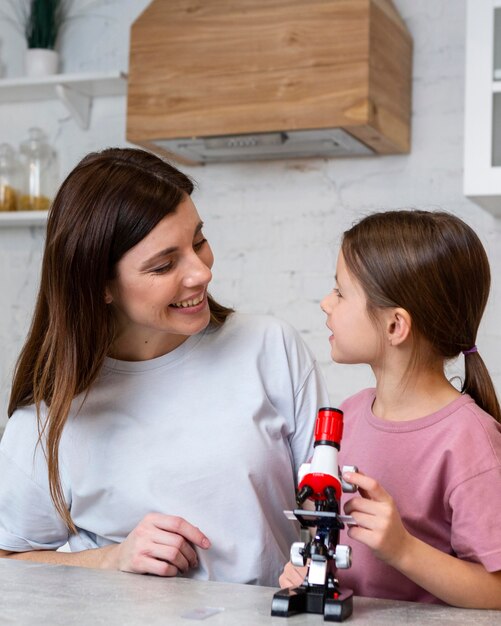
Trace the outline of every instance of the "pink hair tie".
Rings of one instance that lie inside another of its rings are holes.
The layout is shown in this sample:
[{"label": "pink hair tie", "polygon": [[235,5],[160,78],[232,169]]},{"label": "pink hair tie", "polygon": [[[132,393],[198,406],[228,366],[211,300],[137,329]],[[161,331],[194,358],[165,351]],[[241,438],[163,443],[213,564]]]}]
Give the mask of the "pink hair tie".
[{"label": "pink hair tie", "polygon": [[467,350],[462,351],[463,355],[465,355],[465,356],[472,353],[478,352],[478,349],[476,345],[473,346],[473,347]]}]

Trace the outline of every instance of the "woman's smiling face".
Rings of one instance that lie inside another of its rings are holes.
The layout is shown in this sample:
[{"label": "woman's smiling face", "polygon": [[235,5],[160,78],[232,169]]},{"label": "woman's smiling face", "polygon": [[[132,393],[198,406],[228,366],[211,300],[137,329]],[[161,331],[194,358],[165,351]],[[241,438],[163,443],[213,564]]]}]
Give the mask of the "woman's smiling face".
[{"label": "woman's smiling face", "polygon": [[181,344],[186,338],[203,330],[209,324],[210,314],[207,297],[207,287],[212,277],[213,253],[202,232],[203,224],[191,199],[188,195],[173,212],[164,217],[146,237],[125,253],[116,266],[116,278],[110,282],[106,291],[106,300],[113,308],[117,323],[117,332],[112,351],[114,357],[129,360],[141,360],[164,354]]}]

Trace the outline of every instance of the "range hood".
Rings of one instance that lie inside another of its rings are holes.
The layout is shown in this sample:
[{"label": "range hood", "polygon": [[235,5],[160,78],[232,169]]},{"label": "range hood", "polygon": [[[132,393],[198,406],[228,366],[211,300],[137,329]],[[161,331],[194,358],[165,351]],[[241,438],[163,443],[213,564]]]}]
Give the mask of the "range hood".
[{"label": "range hood", "polygon": [[391,0],[154,0],[132,25],[127,106],[127,140],[185,163],[316,157],[350,156],[409,152],[410,146],[412,40]]}]

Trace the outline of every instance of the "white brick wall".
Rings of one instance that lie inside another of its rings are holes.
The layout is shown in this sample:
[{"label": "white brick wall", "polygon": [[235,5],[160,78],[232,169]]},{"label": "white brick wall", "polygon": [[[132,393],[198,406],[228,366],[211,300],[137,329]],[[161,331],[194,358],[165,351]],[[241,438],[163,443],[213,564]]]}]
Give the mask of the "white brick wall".
[{"label": "white brick wall", "polygon": [[[462,192],[465,0],[395,0],[414,38],[414,59],[412,149],[410,155],[336,160],[312,160],[265,163],[211,165],[199,168],[183,168],[200,183],[194,198],[207,225],[206,230],[216,255],[212,293],[220,300],[246,311],[272,313],[295,324],[321,362],[335,403],[373,380],[366,366],[343,366],[330,363],[325,321],[318,305],[321,298],[332,286],[335,259],[340,233],[361,216],[376,209],[401,207],[440,208],[456,213],[475,228],[485,245],[492,263],[493,285],[491,298],[477,343],[501,391],[501,222],[463,197]],[[0,229],[0,424],[4,422],[11,371],[28,325],[36,290],[43,239],[42,229]],[[88,151],[112,145],[124,145],[125,100],[121,98],[108,98],[94,101],[90,130],[82,132],[58,102],[0,106],[0,140],[17,145],[32,124],[43,126],[59,153],[62,177]],[[128,26],[148,0],[122,0],[106,4],[98,13],[104,17],[76,20],[67,32],[62,45],[65,71],[112,71],[127,68]],[[14,77],[22,73],[23,42],[0,22],[0,65],[4,66],[5,76]],[[451,370],[461,370],[461,362]]]}]

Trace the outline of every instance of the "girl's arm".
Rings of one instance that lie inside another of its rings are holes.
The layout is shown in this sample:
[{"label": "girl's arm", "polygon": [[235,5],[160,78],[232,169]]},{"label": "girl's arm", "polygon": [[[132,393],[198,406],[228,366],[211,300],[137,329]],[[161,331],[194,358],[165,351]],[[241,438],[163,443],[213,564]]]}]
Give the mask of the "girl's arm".
[{"label": "girl's arm", "polygon": [[352,498],[345,504],[345,512],[354,517],[359,526],[348,529],[348,536],[370,547],[377,557],[396,569],[417,584],[447,604],[465,608],[501,609],[501,571],[490,573],[480,564],[465,561],[442,552],[411,535],[404,527],[400,515],[392,498],[377,481],[360,473],[346,473],[343,477],[349,482],[358,486],[361,497]]},{"label": "girl's arm", "polygon": [[22,552],[10,552],[0,549],[0,558],[7,558],[101,569],[116,569],[129,572],[155,574],[161,576],[175,576],[180,572],[185,572],[192,567],[197,567],[198,561],[193,545],[206,549],[210,547],[210,541],[200,530],[182,518],[158,513],[149,513],[136,527],[122,543],[85,551],[70,553],[45,550]]}]

